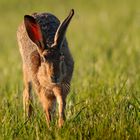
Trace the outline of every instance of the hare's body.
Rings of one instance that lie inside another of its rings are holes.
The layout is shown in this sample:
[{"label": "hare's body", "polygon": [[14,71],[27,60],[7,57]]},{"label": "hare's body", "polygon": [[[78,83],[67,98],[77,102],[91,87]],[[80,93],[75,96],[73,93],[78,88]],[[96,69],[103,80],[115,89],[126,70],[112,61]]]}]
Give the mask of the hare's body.
[{"label": "hare's body", "polygon": [[[46,70],[48,67],[55,65],[55,58],[53,58],[53,63],[52,61],[50,66],[48,59],[48,63],[42,63],[42,58],[41,58],[45,51],[52,50],[53,47],[50,47],[55,43],[56,33],[60,25],[60,21],[53,15],[48,13],[44,13],[38,14],[36,13],[31,16],[33,17],[41,32],[41,34],[44,45],[41,45],[45,47],[41,50],[37,45],[36,40],[35,41],[32,39],[36,38],[31,34],[35,34],[34,29],[30,34],[30,30],[32,30],[32,28],[28,30],[25,23],[23,22],[19,27],[17,33],[17,37],[20,51],[22,58],[23,63],[24,83],[25,87],[23,97],[24,106],[25,112],[29,115],[31,114],[32,108],[30,103],[32,102],[31,87],[32,84],[43,106],[43,108],[46,114],[46,118],[49,126],[50,119],[51,119],[50,115],[50,111],[52,110],[53,105],[57,99],[57,101],[59,105],[59,125],[60,127],[63,123],[64,118],[65,100],[70,88],[70,83],[72,76],[74,64],[73,59],[69,50],[67,42],[65,38],[66,37],[64,37],[59,50],[64,57],[64,59],[57,63],[61,63],[55,68],[55,66],[52,68],[57,70],[50,71],[52,70]],[[51,75],[59,75],[59,80],[56,80],[55,82],[51,82],[50,79]],[[62,75],[61,72],[63,69],[60,70],[59,68],[63,63],[65,71]],[[56,51],[56,57],[58,53]],[[31,27],[33,23],[29,26]],[[48,52],[52,52],[54,51],[50,51]],[[35,38],[31,39],[33,37],[32,36]]]}]

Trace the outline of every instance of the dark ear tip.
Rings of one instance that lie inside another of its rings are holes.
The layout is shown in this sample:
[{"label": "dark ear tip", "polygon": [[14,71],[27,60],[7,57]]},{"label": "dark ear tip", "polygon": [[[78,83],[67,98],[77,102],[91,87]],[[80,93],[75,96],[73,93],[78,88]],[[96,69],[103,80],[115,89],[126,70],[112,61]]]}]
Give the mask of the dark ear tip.
[{"label": "dark ear tip", "polygon": [[28,15],[24,15],[24,19],[30,18],[30,16]]},{"label": "dark ear tip", "polygon": [[33,16],[28,15],[24,15],[24,21],[28,20],[27,21],[35,22],[35,20]]},{"label": "dark ear tip", "polygon": [[74,13],[74,9],[71,9],[70,13],[73,17]]}]

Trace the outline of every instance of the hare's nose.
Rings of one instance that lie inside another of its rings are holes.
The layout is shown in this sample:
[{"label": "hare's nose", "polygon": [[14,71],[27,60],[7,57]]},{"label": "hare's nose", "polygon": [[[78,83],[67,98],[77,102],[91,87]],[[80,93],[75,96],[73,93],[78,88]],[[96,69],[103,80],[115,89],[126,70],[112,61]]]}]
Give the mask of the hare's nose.
[{"label": "hare's nose", "polygon": [[58,78],[55,76],[51,76],[51,79],[53,83],[57,83]]}]

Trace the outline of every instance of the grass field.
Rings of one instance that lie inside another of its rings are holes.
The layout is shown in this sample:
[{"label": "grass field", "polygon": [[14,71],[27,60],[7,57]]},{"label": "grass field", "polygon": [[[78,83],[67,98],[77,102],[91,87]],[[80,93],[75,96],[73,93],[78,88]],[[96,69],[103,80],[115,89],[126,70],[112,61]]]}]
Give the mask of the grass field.
[{"label": "grass field", "polygon": [[[33,140],[37,139],[38,140],[89,140],[110,140],[114,139],[119,140],[136,140],[140,139],[140,7],[140,0],[91,0],[87,1],[83,0],[76,1],[72,0],[68,1],[62,0],[44,0],[40,1],[28,0],[29,1],[21,0],[0,0],[0,73],[0,140],[18,140],[22,139]],[[75,62],[75,68],[72,83],[71,91],[67,99],[66,115],[67,119],[62,129],[57,128],[57,117],[51,124],[50,130],[47,128],[44,115],[41,107],[35,94],[35,101],[34,105],[35,111],[35,116],[30,120],[24,120],[23,114],[22,99],[23,82],[22,79],[22,64],[16,40],[16,31],[19,24],[23,19],[23,15],[39,11],[48,11],[54,14],[62,20],[66,17],[71,8],[75,8],[75,15],[67,33],[70,48],[72,52]]]}]

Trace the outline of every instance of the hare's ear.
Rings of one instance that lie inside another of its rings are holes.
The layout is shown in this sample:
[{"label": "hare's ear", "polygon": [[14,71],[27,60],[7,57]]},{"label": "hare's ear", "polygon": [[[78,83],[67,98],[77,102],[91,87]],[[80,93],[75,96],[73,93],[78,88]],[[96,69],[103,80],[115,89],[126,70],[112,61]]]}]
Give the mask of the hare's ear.
[{"label": "hare's ear", "polygon": [[26,30],[30,39],[37,45],[38,49],[40,52],[41,53],[44,49],[43,39],[42,35],[41,30],[38,23],[36,22],[35,18],[29,15],[25,15],[24,18],[24,22]]},{"label": "hare's ear", "polygon": [[72,9],[69,14],[67,18],[60,24],[55,34],[54,40],[54,44],[53,42],[52,47],[56,47],[60,49],[63,43],[65,36],[66,31],[71,20],[74,14],[74,10]]}]

